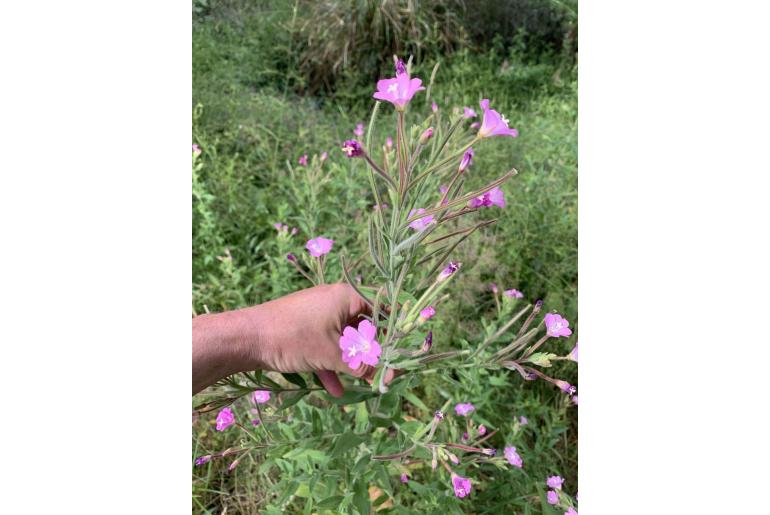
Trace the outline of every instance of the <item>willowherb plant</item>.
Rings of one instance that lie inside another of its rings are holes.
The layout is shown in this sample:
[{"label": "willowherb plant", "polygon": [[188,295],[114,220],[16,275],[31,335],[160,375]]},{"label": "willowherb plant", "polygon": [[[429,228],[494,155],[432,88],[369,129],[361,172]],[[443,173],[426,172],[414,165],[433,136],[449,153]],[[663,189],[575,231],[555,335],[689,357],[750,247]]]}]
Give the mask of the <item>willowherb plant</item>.
[{"label": "willowherb plant", "polygon": [[[434,101],[429,115],[414,125],[406,124],[410,103],[421,90],[429,94],[419,78],[411,77],[409,64],[395,58],[395,77],[379,80],[373,98],[377,98],[364,140],[349,139],[341,147],[346,157],[365,161],[373,205],[368,217],[367,252],[373,273],[364,282],[358,272],[364,256],[340,257],[341,276],[371,307],[371,315],[354,326],[345,327],[339,341],[342,360],[355,370],[363,364],[378,368],[370,387],[353,386],[337,404],[359,404],[353,420],[341,415],[343,431],[351,431],[359,453],[373,463],[387,463],[387,470],[402,483],[409,482],[415,468],[428,464],[432,474],[446,474],[444,483],[460,499],[472,494],[474,470],[482,466],[522,468],[527,458],[506,442],[502,453],[486,445],[499,431],[471,422],[476,406],[462,398],[450,413],[451,398],[426,421],[408,420],[399,416],[383,417],[381,402],[398,402],[403,398],[425,410],[425,404],[409,391],[421,375],[454,368],[505,369],[516,371],[525,381],[546,380],[559,388],[577,405],[576,388],[563,380],[553,378],[541,371],[559,360],[577,361],[577,346],[565,357],[542,349],[547,340],[572,336],[568,321],[560,315],[546,312],[540,319],[542,301],[520,306],[524,295],[516,289],[501,290],[492,284],[498,320],[486,325],[486,334],[474,348],[432,353],[433,333],[428,329],[434,317],[441,318],[442,304],[451,296],[452,282],[462,271],[462,263],[452,259],[457,246],[477,230],[495,222],[495,218],[483,216],[507,206],[501,186],[518,172],[512,168],[481,188],[465,189],[476,152],[483,151],[484,140],[496,136],[516,137],[518,133],[505,117],[490,107],[489,99],[480,100],[481,115],[469,107],[446,116]],[[314,390],[299,374],[283,374],[297,388],[288,388],[259,371],[228,378],[219,384],[218,397],[199,407],[197,413],[218,409],[217,430],[227,429],[235,420],[231,407],[223,407],[250,392],[258,416],[251,424],[267,426],[280,412]],[[324,283],[329,275],[324,257],[333,251],[334,243],[328,234],[311,237],[300,260],[293,252],[286,256],[295,268],[314,284]],[[395,143],[390,138],[377,150],[373,134],[377,115],[384,102],[392,105],[395,112]],[[558,485],[548,495],[548,502],[573,510],[573,501]],[[282,398],[279,408],[263,415],[259,406],[270,401],[270,390]],[[232,450],[228,454],[265,450],[265,443]],[[313,159],[309,174],[321,174],[322,160]],[[514,425],[513,435],[528,421],[522,416]],[[386,386],[389,369],[397,372],[395,381]],[[202,465],[222,453],[198,457]],[[354,132],[359,137],[365,133],[361,125]],[[308,167],[306,155],[299,163]],[[314,176],[314,182],[323,181],[323,176]],[[279,235],[288,229],[278,225]],[[342,435],[331,451],[341,445]]]}]

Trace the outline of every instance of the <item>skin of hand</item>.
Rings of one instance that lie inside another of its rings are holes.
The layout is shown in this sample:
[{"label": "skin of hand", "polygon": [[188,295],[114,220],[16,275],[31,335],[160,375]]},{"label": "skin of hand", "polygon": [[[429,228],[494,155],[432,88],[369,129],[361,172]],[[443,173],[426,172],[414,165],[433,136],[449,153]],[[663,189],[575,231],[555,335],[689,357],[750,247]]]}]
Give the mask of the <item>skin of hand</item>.
[{"label": "skin of hand", "polygon": [[[324,387],[332,396],[339,397],[345,392],[336,372],[341,372],[371,381],[375,373],[374,367],[363,364],[355,371],[342,361],[339,338],[347,324],[356,327],[364,314],[370,314],[369,307],[350,285],[339,283],[308,288],[260,305],[228,312],[197,316],[192,322],[193,360],[193,394],[198,392],[228,375],[257,369],[284,372],[315,372]],[[388,383],[394,376],[394,371],[389,369],[384,382]]]}]

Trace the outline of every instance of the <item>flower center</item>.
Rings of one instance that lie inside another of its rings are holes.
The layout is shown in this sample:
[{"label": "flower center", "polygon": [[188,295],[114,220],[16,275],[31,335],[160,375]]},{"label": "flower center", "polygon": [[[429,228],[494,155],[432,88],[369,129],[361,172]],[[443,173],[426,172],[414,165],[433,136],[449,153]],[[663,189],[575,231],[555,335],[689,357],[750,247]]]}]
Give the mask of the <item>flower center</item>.
[{"label": "flower center", "polygon": [[396,83],[394,83],[389,86],[388,85],[387,92],[390,93],[396,93],[398,89],[398,87]]},{"label": "flower center", "polygon": [[503,122],[507,125],[509,124],[509,120],[503,115],[501,113],[501,118],[502,122]]}]

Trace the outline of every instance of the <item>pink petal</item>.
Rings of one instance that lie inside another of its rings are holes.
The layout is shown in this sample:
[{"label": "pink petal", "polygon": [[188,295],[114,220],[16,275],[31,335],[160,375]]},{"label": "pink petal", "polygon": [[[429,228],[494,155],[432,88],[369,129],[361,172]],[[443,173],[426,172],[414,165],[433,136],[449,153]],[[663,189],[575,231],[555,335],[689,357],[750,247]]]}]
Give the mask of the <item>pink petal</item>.
[{"label": "pink petal", "polygon": [[359,323],[358,327],[358,331],[363,338],[369,341],[374,341],[376,334],[376,327],[368,320],[364,320]]}]

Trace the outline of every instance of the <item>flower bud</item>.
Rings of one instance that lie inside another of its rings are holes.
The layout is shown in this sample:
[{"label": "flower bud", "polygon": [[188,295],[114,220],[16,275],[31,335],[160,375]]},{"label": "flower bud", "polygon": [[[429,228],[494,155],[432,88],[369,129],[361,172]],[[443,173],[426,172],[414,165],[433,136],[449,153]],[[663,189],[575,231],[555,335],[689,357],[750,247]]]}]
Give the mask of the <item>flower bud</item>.
[{"label": "flower bud", "polygon": [[196,466],[200,466],[210,461],[212,457],[211,455],[205,455],[200,457],[195,460],[195,464]]},{"label": "flower bud", "polygon": [[432,127],[430,127],[424,131],[420,137],[419,142],[421,145],[425,145],[432,136],[433,136],[434,130]]},{"label": "flower bud", "polygon": [[448,451],[446,451],[446,453],[448,456],[451,462],[455,465],[459,465],[460,463],[460,461],[458,457],[454,454]]},{"label": "flower bud", "polygon": [[320,158],[321,162],[325,161],[328,157],[328,153],[325,151],[321,154]]},{"label": "flower bud", "polygon": [[488,456],[495,456],[497,452],[496,449],[490,448],[484,448],[486,449],[482,449],[482,453]]},{"label": "flower bud", "polygon": [[576,388],[568,383],[568,382],[561,380],[556,380],[555,379],[554,384],[561,389],[561,390],[569,395],[573,395],[576,391]]},{"label": "flower bud", "polygon": [[464,154],[458,169],[458,173],[463,173],[470,164],[474,155],[474,152],[472,148],[469,148]]},{"label": "flower bud", "polygon": [[497,287],[496,283],[490,283],[490,287],[493,293],[496,294],[497,294],[499,290],[498,289],[498,285]]},{"label": "flower bud", "polygon": [[483,424],[478,427],[478,432],[481,436],[485,435],[487,431],[486,427]]},{"label": "flower bud", "polygon": [[422,348],[422,352],[425,353],[429,352],[429,351],[432,346],[432,331],[429,331],[423,343]]},{"label": "flower bud", "polygon": [[432,102],[431,108],[434,113],[438,111],[438,106],[436,102]]},{"label": "flower bud", "polygon": [[292,253],[288,253],[286,256],[287,260],[296,264],[297,260],[296,256]]},{"label": "flower bud", "polygon": [[363,153],[363,149],[359,142],[353,139],[354,140],[346,140],[343,145],[342,149],[348,157],[360,157]]},{"label": "flower bud", "polygon": [[231,471],[235,469],[238,465],[240,463],[240,459],[235,459],[228,467],[228,471]]},{"label": "flower bud", "polygon": [[407,69],[403,61],[404,60],[398,59],[395,66],[397,76],[398,75],[399,75],[407,73]]},{"label": "flower bud", "polygon": [[400,481],[404,484],[408,483],[409,477],[408,479],[408,475],[404,473],[405,474],[401,474],[400,479]]},{"label": "flower bud", "polygon": [[393,138],[390,136],[389,135],[386,139],[386,144],[387,150],[391,150],[393,147]]},{"label": "flower bud", "polygon": [[427,306],[427,307],[420,311],[418,320],[420,324],[424,323],[435,315],[435,309],[431,306]]},{"label": "flower bud", "polygon": [[446,268],[440,273],[437,279],[438,282],[442,282],[449,278],[462,266],[462,262],[450,262]]}]

